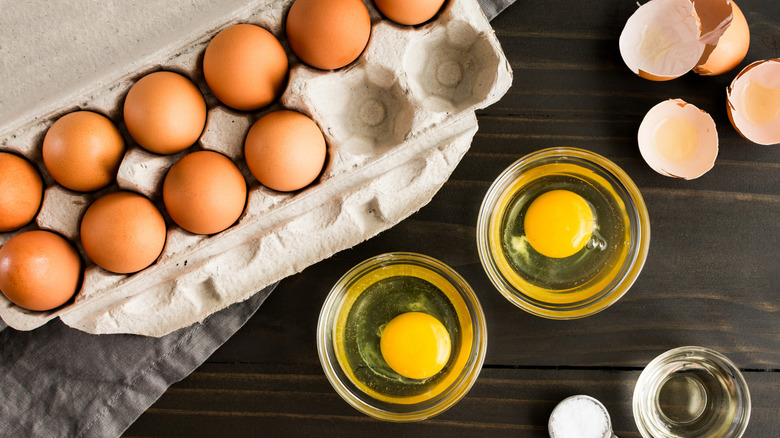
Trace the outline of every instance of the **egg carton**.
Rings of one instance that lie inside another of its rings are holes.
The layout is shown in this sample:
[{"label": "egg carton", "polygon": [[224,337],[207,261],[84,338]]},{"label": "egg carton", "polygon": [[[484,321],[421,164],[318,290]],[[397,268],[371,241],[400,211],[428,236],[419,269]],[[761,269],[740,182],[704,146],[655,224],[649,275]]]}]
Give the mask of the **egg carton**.
[{"label": "egg carton", "polygon": [[[333,71],[315,70],[297,61],[284,37],[284,18],[293,0],[257,0],[212,21],[207,27],[143,59],[129,61],[104,78],[57,102],[57,107],[0,128],[0,149],[18,152],[36,163],[46,183],[43,203],[34,223],[16,232],[0,234],[0,245],[17,233],[31,229],[49,229],[64,235],[76,245],[86,264],[82,289],[68,304],[49,312],[34,312],[18,307],[0,295],[0,317],[10,326],[22,330],[31,330],[58,316],[68,326],[90,333],[130,333],[156,337],[203,320],[210,314],[249,297],[261,289],[388,229],[426,204],[446,180],[469,147],[477,128],[475,111],[496,102],[511,86],[512,72],[499,43],[476,0],[450,0],[432,21],[417,27],[399,26],[382,17],[370,0],[365,0],[372,20],[372,36],[362,56],[347,67]],[[161,198],[162,181],[168,168],[186,153],[201,149],[217,151],[235,160],[246,177],[249,188],[246,210],[234,226],[213,236],[194,235],[176,226],[166,214],[167,240],[163,252],[153,265],[130,276],[104,271],[89,260],[79,242],[79,220],[90,203],[107,192],[123,189],[143,193],[165,213]],[[236,112],[220,104],[207,89],[200,65],[206,45],[219,30],[236,23],[253,23],[270,31],[282,42],[291,64],[288,86],[279,101],[258,112]],[[135,145],[121,122],[121,105],[130,86],[143,75],[160,70],[178,71],[193,80],[204,94],[209,108],[206,126],[197,144],[177,155],[165,156],[152,154]],[[317,182],[295,193],[276,192],[260,185],[249,173],[243,159],[243,141],[251,124],[264,113],[284,107],[309,115],[321,127],[328,145],[328,162]],[[75,193],[58,186],[46,172],[39,152],[45,131],[58,117],[77,109],[89,109],[106,115],[119,125],[128,146],[114,185],[94,193]]]}]

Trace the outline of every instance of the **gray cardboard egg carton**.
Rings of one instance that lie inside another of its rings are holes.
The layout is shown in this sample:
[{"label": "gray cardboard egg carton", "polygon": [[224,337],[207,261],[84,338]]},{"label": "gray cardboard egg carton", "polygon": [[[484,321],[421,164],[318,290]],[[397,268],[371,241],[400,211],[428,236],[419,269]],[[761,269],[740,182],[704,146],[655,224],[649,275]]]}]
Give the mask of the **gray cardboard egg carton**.
[{"label": "gray cardboard egg carton", "polygon": [[[370,0],[365,0],[372,17],[372,35],[366,50],[356,62],[340,70],[325,72],[302,65],[291,53],[284,37],[283,22],[292,0],[269,0],[252,3],[226,16],[185,43],[176,43],[148,59],[130,60],[116,74],[92,88],[85,86],[82,94],[58,102],[57,108],[13,126],[0,127],[0,150],[15,150],[38,164],[47,186],[41,210],[34,223],[17,232],[0,234],[0,244],[22,231],[39,228],[54,230],[75,243],[86,263],[83,285],[75,300],[51,312],[34,312],[21,309],[0,295],[0,316],[10,326],[23,330],[32,330],[57,317],[72,327],[91,333],[133,333],[157,337],[203,320],[207,315],[250,297],[257,291],[391,227],[426,204],[440,188],[469,147],[477,128],[475,110],[496,102],[511,85],[511,70],[498,42],[476,0],[448,0],[436,19],[419,27],[398,26],[381,17]],[[107,192],[124,188],[150,197],[164,213],[160,192],[166,170],[185,153],[198,149],[215,150],[233,159],[243,171],[250,188],[245,212],[236,225],[214,236],[193,235],[179,228],[166,217],[169,231],[164,251],[153,266],[132,275],[113,274],[96,266],[87,258],[79,242],[79,219],[90,203]],[[203,51],[214,34],[228,25],[241,22],[256,24],[269,30],[281,40],[292,62],[288,87],[278,103],[255,113],[239,113],[220,105],[208,91],[199,68]],[[146,152],[131,141],[121,122],[121,105],[129,87],[144,74],[163,69],[180,72],[194,80],[206,97],[210,109],[205,129],[197,145],[182,153],[165,157]],[[328,141],[328,161],[321,177],[312,186],[295,193],[279,193],[258,185],[243,163],[243,139],[257,117],[283,106],[309,115],[318,123]],[[115,185],[92,194],[74,193],[55,184],[42,165],[40,149],[45,132],[56,118],[78,108],[104,113],[120,126],[128,145]]]}]

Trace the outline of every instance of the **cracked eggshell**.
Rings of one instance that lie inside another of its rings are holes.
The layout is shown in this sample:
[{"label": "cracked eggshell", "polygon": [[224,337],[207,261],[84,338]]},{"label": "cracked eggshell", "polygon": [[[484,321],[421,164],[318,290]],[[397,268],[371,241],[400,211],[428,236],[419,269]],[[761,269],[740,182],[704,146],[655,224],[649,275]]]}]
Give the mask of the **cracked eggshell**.
[{"label": "cracked eggshell", "polygon": [[752,142],[765,145],[780,143],[780,58],[754,62],[743,69],[734,79],[727,89],[727,112],[732,124],[741,135]]},{"label": "cracked eggshell", "polygon": [[698,64],[694,69],[695,73],[705,76],[712,76],[722,74],[732,70],[744,59],[748,51],[750,43],[750,34],[748,24],[744,15],[736,3],[731,2],[732,13],[733,17],[730,24],[718,41],[716,45],[708,45]]},{"label": "cracked eggshell", "polygon": [[680,99],[670,99],[657,104],[645,115],[638,132],[638,143],[642,157],[653,170],[665,176],[684,179],[694,179],[701,176],[713,167],[718,151],[718,138],[715,123],[709,114]]},{"label": "cracked eggshell", "polygon": [[731,4],[729,0],[651,0],[638,8],[636,12],[630,17],[620,35],[619,44],[621,55],[626,65],[636,74],[646,79],[661,81],[670,80],[683,75],[701,63],[703,56],[708,56],[730,24],[732,19]]}]

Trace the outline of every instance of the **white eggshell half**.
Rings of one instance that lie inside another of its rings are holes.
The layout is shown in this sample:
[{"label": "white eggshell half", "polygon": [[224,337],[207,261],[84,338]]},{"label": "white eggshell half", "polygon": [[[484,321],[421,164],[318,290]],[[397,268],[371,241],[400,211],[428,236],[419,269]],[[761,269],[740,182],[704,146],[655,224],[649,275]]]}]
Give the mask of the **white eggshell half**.
[{"label": "white eggshell half", "polygon": [[638,132],[638,142],[641,155],[651,168],[662,175],[685,179],[696,179],[712,168],[718,153],[718,137],[714,121],[709,114],[679,99],[670,99],[657,104],[645,115]]},{"label": "white eggshell half", "polygon": [[706,43],[699,41],[699,24],[690,0],[652,0],[639,7],[635,13],[628,19],[619,39],[620,53],[626,65],[636,74],[649,79],[666,80],[678,77],[686,73],[696,66],[704,51]]},{"label": "white eggshell half", "polygon": [[780,143],[780,58],[754,62],[743,69],[735,78],[727,89],[727,107],[729,116],[734,127],[742,136],[755,143],[766,145]]}]

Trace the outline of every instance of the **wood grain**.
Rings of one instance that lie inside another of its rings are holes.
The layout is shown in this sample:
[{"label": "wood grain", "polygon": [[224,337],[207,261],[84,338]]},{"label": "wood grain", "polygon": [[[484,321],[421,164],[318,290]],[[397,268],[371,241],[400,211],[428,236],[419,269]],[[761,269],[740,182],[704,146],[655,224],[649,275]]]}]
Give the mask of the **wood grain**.
[{"label": "wood grain", "polygon": [[[574,393],[585,393],[600,399],[610,413],[615,433],[620,437],[640,438],[633,423],[631,403],[634,384],[640,371],[631,369],[537,369],[486,367],[467,397],[443,414],[419,423],[398,424],[376,421],[355,411],[334,392],[319,369],[314,366],[279,366],[247,364],[206,364],[184,381],[174,386],[129,429],[125,437],[178,436],[363,436],[386,437],[437,436],[460,437],[488,436],[503,437],[548,437],[546,426],[551,411],[560,400]],[[745,436],[776,437],[776,408],[760,404],[753,409],[751,423]],[[748,373],[747,378],[754,401],[771,400],[780,390],[779,382],[769,373]]]},{"label": "wood grain", "polygon": [[[479,113],[480,129],[471,148],[443,188],[425,208],[387,232],[284,280],[250,321],[190,377],[171,387],[125,434],[129,437],[194,436],[515,436],[544,437],[551,408],[566,396],[584,392],[602,400],[612,415],[618,437],[639,437],[631,410],[632,389],[642,368],[660,352],[682,345],[700,345],[723,352],[743,370],[752,394],[753,413],[746,437],[780,437],[780,221],[780,146],[759,146],[742,139],[729,124],[725,110],[725,89],[736,72],[711,79],[690,74],[663,84],[636,78],[621,62],[616,39],[637,3],[632,0],[607,0],[596,2],[519,0],[492,22],[514,71],[514,84],[503,100]],[[553,146],[583,147],[612,159],[630,175],[642,192],[651,217],[651,249],[643,271],[629,293],[601,314],[575,321],[552,321],[534,317],[512,306],[492,287],[479,262],[475,241],[475,225],[480,203],[491,182],[503,169],[527,153]],[[475,386],[461,402],[440,416],[416,424],[391,424],[370,419],[348,406],[329,385],[320,368],[315,345],[315,329],[320,307],[332,284],[351,267],[368,257],[391,251],[413,251],[436,257],[454,267],[476,290],[488,320],[489,345],[485,366]],[[643,162],[636,145],[636,131],[646,111],[661,100],[680,97],[711,113],[717,124],[721,150],[714,169],[695,181],[682,181],[657,175]],[[780,56],[780,2],[773,0],[743,0],[739,3],[751,27],[752,45],[743,66],[754,60]]]}]

